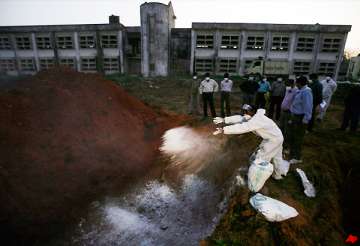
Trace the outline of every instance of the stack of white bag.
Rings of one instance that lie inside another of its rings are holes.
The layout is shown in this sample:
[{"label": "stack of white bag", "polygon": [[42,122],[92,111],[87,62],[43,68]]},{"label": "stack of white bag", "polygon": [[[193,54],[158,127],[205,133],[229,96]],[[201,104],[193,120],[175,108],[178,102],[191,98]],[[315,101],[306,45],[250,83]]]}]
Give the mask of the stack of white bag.
[{"label": "stack of white bag", "polygon": [[253,192],[258,192],[264,185],[267,179],[272,175],[274,168],[272,164],[268,162],[257,159],[250,165],[248,172],[248,188]]},{"label": "stack of white bag", "polygon": [[254,209],[263,214],[268,221],[273,222],[275,221],[278,222],[286,220],[290,218],[297,217],[298,213],[294,208],[289,206],[282,202],[263,195],[259,193],[257,193],[257,194],[250,198],[250,203],[253,207]]},{"label": "stack of white bag", "polygon": [[315,197],[316,193],[314,186],[311,184],[306,175],[304,171],[298,168],[296,170],[298,173],[302,181],[302,183],[304,187],[304,192],[306,196],[311,197]]}]

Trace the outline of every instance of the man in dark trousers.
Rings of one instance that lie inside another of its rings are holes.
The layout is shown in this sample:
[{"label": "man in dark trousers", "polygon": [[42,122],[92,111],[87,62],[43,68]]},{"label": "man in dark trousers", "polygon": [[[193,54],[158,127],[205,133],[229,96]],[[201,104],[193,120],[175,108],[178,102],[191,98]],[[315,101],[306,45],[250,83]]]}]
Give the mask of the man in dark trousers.
[{"label": "man in dark trousers", "polygon": [[310,74],[309,78],[310,78],[309,82],[309,86],[312,91],[313,97],[313,104],[312,117],[310,121],[309,122],[307,130],[310,132],[314,131],[313,130],[315,120],[315,116],[316,110],[322,102],[323,100],[323,94],[322,96],[323,87],[321,83],[319,82],[317,74]]},{"label": "man in dark trousers", "polygon": [[200,83],[199,90],[200,95],[202,95],[203,103],[203,111],[204,115],[203,116],[204,118],[208,117],[207,110],[207,105],[209,104],[211,112],[213,118],[216,117],[216,113],[215,111],[214,104],[213,93],[218,91],[218,85],[216,81],[210,78],[210,74],[206,72],[205,76],[205,80],[204,80]]},{"label": "man in dark trousers", "polygon": [[242,104],[254,104],[254,101],[255,95],[259,87],[258,83],[255,81],[254,77],[249,77],[248,79],[240,84],[240,88],[242,92]]},{"label": "man in dark trousers", "polygon": [[[222,83],[220,84],[221,90],[221,117],[229,116],[231,115],[230,104],[230,95],[232,90],[233,82],[233,81],[229,79],[229,75],[230,74],[226,73],[224,75],[224,80],[220,82]],[[226,108],[226,115],[225,112],[225,106]]]},{"label": "man in dark trousers", "polygon": [[302,151],[302,147],[306,129],[309,122],[312,116],[313,101],[311,89],[307,85],[307,77],[301,76],[296,79],[296,83],[299,90],[295,96],[293,100],[292,104],[290,108],[291,115],[289,123],[289,135],[290,159],[290,164],[302,163],[301,157]]},{"label": "man in dark trousers", "polygon": [[269,112],[269,118],[272,119],[273,117],[275,107],[276,108],[275,117],[276,121],[280,119],[281,105],[285,95],[286,89],[285,83],[281,77],[280,76],[277,80],[272,83],[271,88],[271,94]]},{"label": "man in dark trousers", "polygon": [[356,132],[358,125],[360,114],[360,85],[354,85],[350,90],[350,92],[345,99],[345,107],[342,124],[340,129],[342,130],[346,130],[350,122],[350,131],[352,132]]}]

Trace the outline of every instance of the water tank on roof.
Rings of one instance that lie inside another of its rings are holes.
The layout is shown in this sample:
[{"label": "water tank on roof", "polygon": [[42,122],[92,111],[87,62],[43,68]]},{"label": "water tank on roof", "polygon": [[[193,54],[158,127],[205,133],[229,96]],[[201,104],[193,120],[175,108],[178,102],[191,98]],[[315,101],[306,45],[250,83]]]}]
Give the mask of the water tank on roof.
[{"label": "water tank on roof", "polygon": [[142,75],[146,77],[151,76],[166,76],[169,74],[170,64],[169,66],[170,44],[169,42],[171,33],[171,28],[175,28],[175,17],[171,2],[168,5],[154,2],[148,3],[146,2],[140,6],[141,28],[141,53],[142,57],[141,62],[141,67]]}]

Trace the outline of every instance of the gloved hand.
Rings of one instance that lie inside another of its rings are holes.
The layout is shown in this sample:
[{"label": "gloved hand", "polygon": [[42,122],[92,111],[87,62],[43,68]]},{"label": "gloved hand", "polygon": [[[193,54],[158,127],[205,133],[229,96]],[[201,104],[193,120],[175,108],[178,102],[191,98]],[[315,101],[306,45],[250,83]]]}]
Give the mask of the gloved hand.
[{"label": "gloved hand", "polygon": [[220,117],[216,117],[213,119],[213,123],[216,124],[220,124],[226,122],[223,120],[225,119]]},{"label": "gloved hand", "polygon": [[302,123],[304,124],[308,124],[308,121],[304,118],[303,117]]},{"label": "gloved hand", "polygon": [[212,133],[214,134],[212,135],[217,135],[223,133],[223,128],[216,128],[216,131]]}]

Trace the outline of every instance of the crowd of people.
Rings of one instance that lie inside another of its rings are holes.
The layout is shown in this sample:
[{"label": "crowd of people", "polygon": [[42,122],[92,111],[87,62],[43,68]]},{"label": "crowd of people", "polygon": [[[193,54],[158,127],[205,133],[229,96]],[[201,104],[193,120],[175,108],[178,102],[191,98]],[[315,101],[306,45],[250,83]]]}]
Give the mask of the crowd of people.
[{"label": "crowd of people", "polygon": [[[274,121],[281,131],[284,138],[283,146],[290,156],[291,163],[297,163],[301,162],[302,144],[306,131],[312,132],[316,121],[321,122],[324,118],[327,110],[331,102],[332,97],[337,88],[337,84],[330,74],[323,80],[319,81],[317,74],[311,74],[308,76],[299,76],[295,80],[289,79],[285,81],[282,77],[278,77],[274,82],[270,83],[265,76],[258,82],[252,76],[240,84],[242,104],[249,106],[252,110],[251,112],[256,116],[256,110],[261,109],[261,114]],[[209,106],[212,118],[217,117],[214,101],[214,94],[220,90],[220,99],[221,117],[223,118],[231,116],[231,95],[234,83],[229,77],[228,73],[224,73],[224,78],[219,85],[214,79],[210,78],[210,74],[206,72],[204,81],[198,80],[196,72],[193,78],[189,108],[189,113],[194,114],[199,114],[200,108],[200,98],[202,98],[203,112],[203,117],[208,118],[208,108]],[[345,104],[345,110],[341,130],[345,130],[350,125],[350,131],[356,131],[360,113],[360,87],[358,86],[346,97]]]}]

